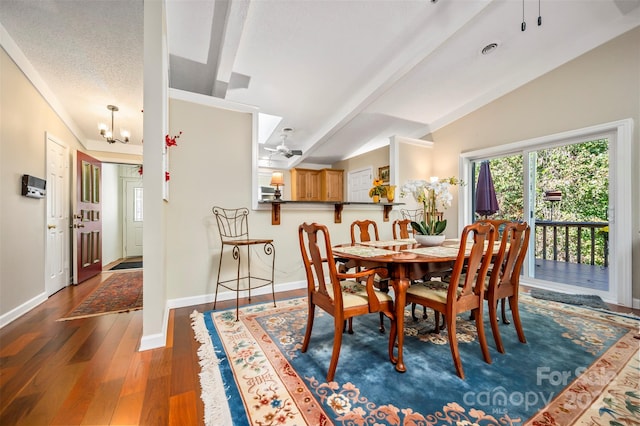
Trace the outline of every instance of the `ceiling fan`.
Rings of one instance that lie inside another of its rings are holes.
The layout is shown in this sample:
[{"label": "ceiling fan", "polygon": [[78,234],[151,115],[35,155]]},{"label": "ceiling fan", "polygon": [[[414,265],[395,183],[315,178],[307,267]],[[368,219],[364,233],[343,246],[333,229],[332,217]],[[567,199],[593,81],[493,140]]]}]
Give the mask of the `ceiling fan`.
[{"label": "ceiling fan", "polygon": [[[289,148],[285,145],[285,141],[287,137],[287,133],[283,133],[281,136],[281,143],[275,148],[265,147],[265,150],[278,153],[282,155],[287,158],[291,158],[295,155],[302,155],[302,150],[293,150]],[[282,130],[289,133],[293,130],[289,128],[287,128]]]}]

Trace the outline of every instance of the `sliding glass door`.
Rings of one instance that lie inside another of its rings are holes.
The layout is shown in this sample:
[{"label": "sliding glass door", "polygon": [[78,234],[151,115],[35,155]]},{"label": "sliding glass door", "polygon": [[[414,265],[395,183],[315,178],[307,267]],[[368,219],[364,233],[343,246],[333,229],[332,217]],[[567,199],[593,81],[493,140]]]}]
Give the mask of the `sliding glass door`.
[{"label": "sliding glass door", "polygon": [[631,205],[624,205],[625,176],[630,176],[630,163],[624,159],[621,132],[612,131],[594,132],[586,130],[569,137],[565,134],[462,154],[463,169],[461,175],[470,183],[462,195],[461,219],[464,225],[484,217],[476,212],[476,194],[480,165],[488,161],[500,210],[488,218],[527,221],[531,227],[531,238],[522,282],[535,287],[585,294],[596,294],[608,301],[622,304],[631,303],[631,281],[620,284],[617,277],[630,274],[630,258],[621,255],[631,243],[617,226],[627,220]]},{"label": "sliding glass door", "polygon": [[[609,199],[608,195],[609,155],[607,138],[531,151],[521,154],[488,159],[500,210],[490,218],[513,220],[525,220],[524,209],[525,192],[524,181],[524,161],[529,163],[529,181],[534,182],[533,189],[526,196],[530,201],[532,232],[532,250],[527,269],[527,277],[545,281],[561,290],[566,286],[578,286],[588,293],[592,289],[609,292],[608,273],[608,221]],[[476,199],[478,161],[473,161],[474,179],[472,202]]]}]

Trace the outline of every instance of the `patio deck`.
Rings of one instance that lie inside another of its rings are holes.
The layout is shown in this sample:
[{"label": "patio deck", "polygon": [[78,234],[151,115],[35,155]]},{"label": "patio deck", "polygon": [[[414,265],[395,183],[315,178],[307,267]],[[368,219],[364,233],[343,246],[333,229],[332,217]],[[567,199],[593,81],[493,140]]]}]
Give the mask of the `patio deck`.
[{"label": "patio deck", "polygon": [[561,261],[545,260],[536,258],[535,278],[560,283],[564,283],[583,287],[586,289],[594,289],[603,291],[607,291],[609,287],[608,278],[608,268],[595,265],[571,263]]}]

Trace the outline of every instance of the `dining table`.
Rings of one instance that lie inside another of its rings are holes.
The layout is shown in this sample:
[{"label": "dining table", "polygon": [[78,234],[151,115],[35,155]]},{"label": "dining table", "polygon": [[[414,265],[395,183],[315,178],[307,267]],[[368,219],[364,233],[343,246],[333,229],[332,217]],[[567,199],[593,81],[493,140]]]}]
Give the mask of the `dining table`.
[{"label": "dining table", "polygon": [[451,268],[457,257],[459,249],[459,240],[445,240],[440,246],[423,246],[419,244],[413,238],[391,240],[341,244],[331,247],[335,257],[347,262],[346,267],[352,267],[373,268],[382,267],[388,270],[389,278],[394,294],[395,311],[397,326],[397,357],[392,357],[391,361],[395,364],[396,371],[406,372],[403,356],[404,330],[404,312],[406,304],[406,293],[413,280],[421,279],[427,274]]}]

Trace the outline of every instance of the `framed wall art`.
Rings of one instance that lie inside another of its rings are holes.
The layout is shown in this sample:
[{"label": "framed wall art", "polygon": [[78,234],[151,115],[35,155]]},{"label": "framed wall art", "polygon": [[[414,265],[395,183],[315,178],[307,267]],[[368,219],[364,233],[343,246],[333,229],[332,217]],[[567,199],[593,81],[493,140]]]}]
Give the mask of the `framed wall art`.
[{"label": "framed wall art", "polygon": [[378,176],[383,182],[384,183],[389,183],[390,173],[390,166],[384,166],[378,168]]}]

